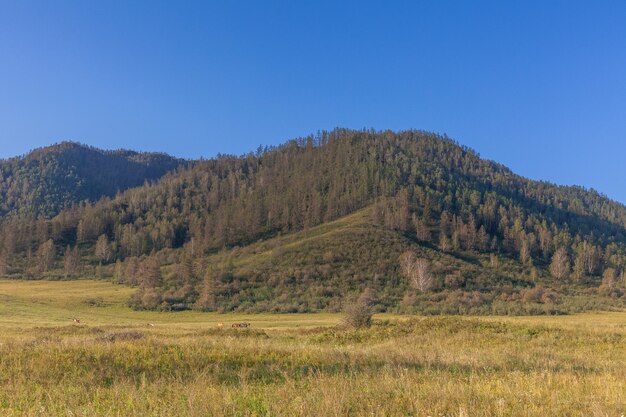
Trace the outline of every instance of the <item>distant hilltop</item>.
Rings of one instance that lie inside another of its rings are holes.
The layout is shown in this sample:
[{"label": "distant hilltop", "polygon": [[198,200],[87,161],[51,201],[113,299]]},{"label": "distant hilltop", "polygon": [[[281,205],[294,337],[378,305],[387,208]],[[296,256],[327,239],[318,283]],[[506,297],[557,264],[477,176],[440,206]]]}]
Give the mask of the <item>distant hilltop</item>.
[{"label": "distant hilltop", "polygon": [[142,184],[146,181],[156,180],[185,162],[181,160],[162,153],[143,153],[126,150],[105,151],[75,142],[63,142],[47,147],[36,149],[23,156],[0,160],[0,215],[44,216],[49,218],[72,205],[86,200],[94,202],[104,197],[113,197],[116,193]]}]

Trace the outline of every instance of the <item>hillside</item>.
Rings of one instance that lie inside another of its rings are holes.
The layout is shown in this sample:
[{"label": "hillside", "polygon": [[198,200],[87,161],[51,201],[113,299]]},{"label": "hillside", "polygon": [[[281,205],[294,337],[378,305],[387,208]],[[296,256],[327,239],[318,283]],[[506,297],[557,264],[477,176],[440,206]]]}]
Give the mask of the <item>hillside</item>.
[{"label": "hillside", "polygon": [[[337,129],[239,157],[229,156],[194,162],[153,182],[91,205],[65,210],[51,220],[25,221],[18,218],[2,224],[0,266],[6,275],[15,277],[50,278],[93,276],[107,277],[139,287],[130,304],[139,309],[226,311],[338,311],[344,302],[369,287],[380,311],[417,311],[431,313],[544,313],[625,307],[626,207],[593,191],[528,180],[445,137],[419,131],[392,132],[356,131]],[[417,288],[400,268],[399,256],[408,250],[428,263],[429,286]]]},{"label": "hillside", "polygon": [[53,217],[63,209],[84,200],[96,201],[103,197],[113,197],[117,192],[141,185],[146,181],[157,179],[180,165],[181,161],[164,154],[152,153],[141,153],[123,150],[115,151],[106,151],[71,142],[65,142],[49,147],[37,149],[23,156],[0,161],[0,217],[8,215],[35,216]]}]

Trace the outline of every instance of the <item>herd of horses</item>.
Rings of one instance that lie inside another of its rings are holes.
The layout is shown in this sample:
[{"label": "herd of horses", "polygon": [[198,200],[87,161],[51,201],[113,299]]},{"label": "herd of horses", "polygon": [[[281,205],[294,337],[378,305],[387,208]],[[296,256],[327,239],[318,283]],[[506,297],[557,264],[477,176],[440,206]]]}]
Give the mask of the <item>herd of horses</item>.
[{"label": "herd of horses", "polygon": [[[238,323],[233,323],[230,328],[246,328],[251,327],[251,323],[247,322],[242,322]],[[74,318],[73,321],[74,324],[80,324],[81,320],[77,318]],[[218,323],[217,325],[220,329],[224,328],[224,323]],[[154,327],[155,325],[151,323],[148,323],[147,326],[150,327]]]},{"label": "herd of horses", "polygon": [[[238,323],[233,323],[231,326],[231,328],[247,328],[251,326],[251,323],[245,322],[242,322]],[[222,328],[224,327],[224,323],[218,323],[218,328]]]}]

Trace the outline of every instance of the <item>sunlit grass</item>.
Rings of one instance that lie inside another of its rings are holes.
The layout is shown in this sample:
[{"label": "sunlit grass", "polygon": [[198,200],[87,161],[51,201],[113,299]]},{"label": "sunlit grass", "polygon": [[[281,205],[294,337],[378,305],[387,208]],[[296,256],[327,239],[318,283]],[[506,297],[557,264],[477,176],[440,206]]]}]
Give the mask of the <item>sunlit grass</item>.
[{"label": "sunlit grass", "polygon": [[22,281],[0,280],[0,326],[3,330],[3,335],[36,327],[66,325],[73,324],[73,319],[78,318],[84,326],[125,326],[157,324],[159,328],[171,330],[216,328],[217,323],[231,324],[237,322],[252,321],[255,327],[264,328],[286,328],[328,326],[336,325],[340,320],[340,315],[327,313],[307,315],[287,314],[235,314],[223,315],[215,313],[202,313],[189,311],[170,313],[132,310],[127,306],[127,302],[134,289],[126,286],[113,284],[106,281],[85,280],[67,281]]},{"label": "sunlit grass", "polygon": [[[352,416],[621,416],[626,410],[626,313],[607,313],[552,317],[411,317],[386,314],[375,316],[374,327],[363,330],[343,330],[336,327],[342,318],[335,314],[279,315],[253,315],[139,312],[130,310],[124,302],[132,289],[100,281],[47,282],[0,281],[0,416],[225,416]],[[240,321],[252,322],[251,330],[230,329],[229,324]],[[97,306],[85,301],[98,298]],[[73,324],[73,317],[80,318],[81,324]]]}]

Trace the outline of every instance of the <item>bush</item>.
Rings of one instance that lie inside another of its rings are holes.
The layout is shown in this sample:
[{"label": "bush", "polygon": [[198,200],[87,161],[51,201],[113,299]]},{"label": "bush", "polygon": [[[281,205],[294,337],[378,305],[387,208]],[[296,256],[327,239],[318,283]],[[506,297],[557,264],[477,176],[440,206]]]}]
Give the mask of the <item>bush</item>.
[{"label": "bush", "polygon": [[549,288],[545,288],[541,286],[537,286],[530,289],[523,290],[521,293],[522,300],[525,302],[529,302],[545,304],[552,304],[557,303],[560,301],[557,293],[553,290]]},{"label": "bush", "polygon": [[129,306],[134,309],[139,310],[156,310],[160,307],[163,300],[161,296],[157,290],[150,288],[145,289],[138,289],[131,297],[129,301]]},{"label": "bush", "polygon": [[91,297],[93,298],[89,298],[85,299],[83,303],[91,307],[105,307],[106,305],[102,297]]},{"label": "bush", "polygon": [[366,303],[360,300],[346,306],[344,310],[345,315],[344,316],[343,323],[346,327],[353,328],[366,328],[371,326],[372,322],[372,314],[371,307]]}]

